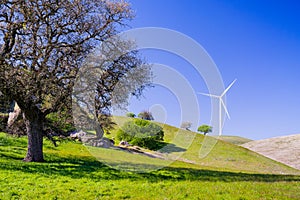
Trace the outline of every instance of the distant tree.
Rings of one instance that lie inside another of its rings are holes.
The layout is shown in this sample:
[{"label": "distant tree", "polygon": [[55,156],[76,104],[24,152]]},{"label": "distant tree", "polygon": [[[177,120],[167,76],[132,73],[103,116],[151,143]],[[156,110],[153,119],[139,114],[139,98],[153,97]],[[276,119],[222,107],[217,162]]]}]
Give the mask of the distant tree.
[{"label": "distant tree", "polygon": [[190,129],[192,125],[192,123],[187,121],[188,122],[184,122],[181,124],[181,128],[185,129],[190,131]]},{"label": "distant tree", "polygon": [[134,113],[130,112],[129,111],[126,115],[126,116],[131,118],[135,118],[136,116]]},{"label": "distant tree", "polygon": [[139,112],[138,117],[145,120],[151,120],[149,121],[154,120],[154,118],[151,112],[149,111],[144,111],[140,113]]},{"label": "distant tree", "polygon": [[212,127],[208,125],[202,125],[198,127],[197,131],[200,132],[201,132],[205,135],[208,133],[212,132]]}]

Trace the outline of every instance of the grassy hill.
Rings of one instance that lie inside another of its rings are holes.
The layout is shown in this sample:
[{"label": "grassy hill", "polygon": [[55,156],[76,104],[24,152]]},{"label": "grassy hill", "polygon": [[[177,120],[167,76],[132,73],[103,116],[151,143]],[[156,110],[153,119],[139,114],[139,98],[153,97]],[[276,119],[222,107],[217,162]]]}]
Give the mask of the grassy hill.
[{"label": "grassy hill", "polygon": [[[56,149],[50,142],[45,140],[44,150],[46,163],[23,163],[22,159],[26,153],[26,138],[11,138],[0,132],[0,199],[296,199],[300,198],[299,190],[300,180],[299,171],[238,146],[218,140],[210,154],[204,158],[199,158],[199,149],[206,142],[203,136],[192,132],[180,130],[170,126],[164,125],[165,136],[166,142],[173,142],[158,154],[167,154],[170,160],[154,158],[137,154],[127,153],[123,151],[87,147],[77,142],[63,141]],[[138,169],[146,168],[152,165],[161,165],[166,166],[154,171],[136,173],[134,169],[138,166]],[[119,170],[117,165],[121,165],[120,169],[126,169],[130,171]],[[172,160],[179,155],[179,161]],[[283,173],[295,175],[279,175]]]},{"label": "grassy hill", "polygon": [[242,145],[244,147],[261,154],[274,160],[284,163],[297,169],[300,169],[300,134],[295,134],[297,135],[292,135],[277,137],[261,140],[249,142]]},{"label": "grassy hill", "polygon": [[223,136],[218,137],[218,139],[223,141],[237,145],[241,145],[247,143],[247,142],[251,142],[252,140],[250,139],[237,136],[231,136],[223,135],[225,136],[221,135]]},{"label": "grassy hill", "polygon": [[[218,139],[213,137],[205,137],[201,134],[181,129],[164,124],[157,123],[163,127],[165,136],[165,142],[171,143],[159,151],[160,152],[165,153],[169,163],[171,163],[170,159],[175,158],[173,159],[179,158],[183,161],[189,162],[202,167],[208,167],[209,169],[213,169],[227,171],[259,173],[286,174],[299,174],[299,171],[275,161],[260,155],[247,149]],[[131,159],[132,162],[136,162],[136,155],[118,156],[119,152],[116,150],[114,153],[106,158],[100,156],[98,157],[101,161],[105,161],[107,164],[111,164],[109,158],[114,158],[119,157],[118,162],[119,167],[122,168],[120,164],[122,160],[126,162]],[[203,158],[199,157],[203,146],[208,148],[212,148],[207,157]],[[125,117],[115,117],[114,120],[121,125],[129,119]],[[231,141],[244,141],[247,140],[236,137],[232,137]],[[145,161],[146,164],[151,163],[156,163],[154,160],[149,158],[148,162]],[[116,129],[109,137],[115,137]],[[165,165],[164,161],[159,160],[158,163]],[[143,161],[138,163],[143,164]]]}]

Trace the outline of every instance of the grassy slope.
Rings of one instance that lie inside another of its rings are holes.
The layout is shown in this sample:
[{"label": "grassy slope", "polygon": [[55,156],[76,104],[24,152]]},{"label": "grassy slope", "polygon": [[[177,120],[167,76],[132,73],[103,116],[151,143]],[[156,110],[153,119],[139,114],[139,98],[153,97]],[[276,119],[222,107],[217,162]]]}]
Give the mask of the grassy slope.
[{"label": "grassy slope", "polygon": [[[242,147],[210,137],[209,137],[204,140],[204,136],[201,134],[176,128],[165,124],[159,124],[164,127],[165,141],[170,142],[174,145],[168,147],[161,150],[168,152],[169,157],[180,157],[184,160],[191,161],[197,165],[211,169],[227,171],[258,173],[285,174],[299,174],[299,171],[275,161],[274,161]],[[216,143],[207,157],[203,158],[198,157],[201,147],[207,140],[208,138],[211,142]],[[115,121],[119,124],[123,124],[128,119],[123,117],[114,117]],[[110,137],[115,137],[115,132],[111,133]]]},{"label": "grassy slope", "polygon": [[227,136],[223,135],[225,136],[221,136],[217,138],[223,141],[237,145],[241,145],[251,141],[253,140],[250,139],[237,136]]},{"label": "grassy slope", "polygon": [[83,145],[71,142],[60,144],[59,148],[53,148],[47,141],[45,145],[45,153],[48,163],[25,163],[21,161],[26,151],[26,138],[22,138],[16,139],[8,138],[1,134],[0,139],[1,154],[0,159],[0,199],[222,199],[300,199],[299,190],[300,176],[254,174],[246,173],[223,172],[214,170],[204,169],[200,166],[177,162],[168,167],[161,170],[149,173],[136,173],[119,171],[106,166],[96,160]]},{"label": "grassy slope", "polygon": [[[159,170],[147,173],[139,173],[120,171],[107,166],[95,159],[84,145],[73,142],[67,142],[60,144],[58,148],[54,148],[49,142],[45,140],[45,157],[48,163],[25,163],[21,161],[26,152],[26,138],[11,138],[0,132],[0,199],[300,199],[300,176],[262,174],[266,172],[272,173],[272,166],[276,168],[275,172],[283,171],[293,173],[297,171],[229,143],[219,142],[207,158],[201,159],[197,156],[199,149],[199,144],[204,138],[197,134],[190,147],[182,156],[187,159],[195,160],[197,164],[190,164],[178,161],[174,162],[169,166]],[[178,133],[175,127],[165,126],[166,139],[170,141]],[[238,159],[246,159],[247,165]],[[178,145],[183,144],[175,140]],[[254,164],[250,165],[251,158]],[[241,167],[235,165],[243,165]]]}]

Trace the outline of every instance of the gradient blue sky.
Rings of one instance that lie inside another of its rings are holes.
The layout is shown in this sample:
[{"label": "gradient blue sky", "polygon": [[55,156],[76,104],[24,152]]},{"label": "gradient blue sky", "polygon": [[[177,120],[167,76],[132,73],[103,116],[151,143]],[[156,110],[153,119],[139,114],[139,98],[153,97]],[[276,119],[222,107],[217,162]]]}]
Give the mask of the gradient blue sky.
[{"label": "gradient blue sky", "polygon": [[[208,0],[204,1],[200,0],[129,0],[136,13],[136,17],[130,24],[131,28],[146,27],[160,27],[172,29],[187,35],[195,40],[204,47],[216,64],[221,74],[226,88],[235,78],[239,79],[227,94],[227,106],[232,120],[226,120],[223,132],[224,135],[236,135],[253,139],[260,139],[284,135],[300,133],[300,11],[300,4],[297,0],[278,1],[254,0],[242,1]],[[146,91],[144,97],[139,101],[132,99],[129,109],[137,114],[142,110],[151,108],[157,121],[163,121],[176,126],[180,126],[180,113],[176,97],[163,88],[155,87]],[[163,52],[149,50],[142,52],[149,62],[160,63],[170,66],[182,73],[190,82],[195,91],[208,92],[201,77],[193,76],[193,71],[187,62],[176,56]],[[210,99],[199,95],[198,99],[201,113],[201,124],[209,123],[210,117]],[[158,104],[162,106],[152,106]],[[194,130],[198,125],[194,125]]]}]

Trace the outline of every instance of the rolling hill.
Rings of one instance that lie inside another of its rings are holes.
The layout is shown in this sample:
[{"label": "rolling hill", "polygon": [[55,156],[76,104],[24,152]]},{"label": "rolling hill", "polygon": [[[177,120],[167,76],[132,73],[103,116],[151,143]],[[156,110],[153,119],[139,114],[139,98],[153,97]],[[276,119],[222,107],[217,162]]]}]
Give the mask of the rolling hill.
[{"label": "rolling hill", "polygon": [[[184,131],[167,125],[163,125],[165,133],[166,147],[157,152],[146,151],[150,154],[164,155],[164,158],[158,158],[112,149],[105,149],[85,146],[78,142],[62,140],[58,147],[54,147],[48,140],[44,140],[45,163],[27,163],[22,161],[26,153],[27,137],[16,138],[8,136],[4,133],[0,133],[0,199],[115,199],[227,199],[300,199],[299,186],[300,180],[299,171],[278,162],[272,160],[242,147],[201,135],[188,131]],[[213,144],[211,151],[205,158],[199,157],[199,150],[207,144]],[[147,171],[148,167],[158,166],[157,170]],[[137,173],[137,169],[142,169],[145,171]],[[281,175],[283,174],[295,174],[293,175]],[[114,133],[108,136],[113,137]]]},{"label": "rolling hill", "polygon": [[[165,124],[157,123],[163,127],[165,135],[164,140],[168,144],[157,152],[148,151],[148,153],[164,158],[162,159],[146,158],[139,156],[137,159],[135,154],[126,154],[117,150],[109,150],[109,154],[106,149],[104,154],[97,149],[89,148],[93,155],[106,164],[114,166],[118,165],[118,168],[123,169],[121,168],[127,169],[128,161],[135,163],[138,162],[140,166],[158,163],[158,165],[164,166],[172,164],[176,160],[193,164],[198,167],[224,171],[246,172],[253,173],[285,174],[300,174],[299,170],[294,169],[279,162],[275,161],[243,147],[221,140],[209,136],[205,136],[194,132],[181,129]],[[124,117],[114,117],[115,122],[121,126],[124,122],[131,119]],[[232,142],[241,143],[249,140],[243,138],[235,137],[227,137],[226,139],[230,138]],[[201,153],[206,150],[208,153],[206,157],[201,157]],[[116,130],[109,135],[110,138],[115,138]],[[119,158],[117,163],[110,158]],[[154,166],[154,168],[158,168],[161,166]],[[124,167],[121,163],[124,163]]]},{"label": "rolling hill", "polygon": [[218,139],[223,141],[231,143],[237,145],[241,145],[248,142],[253,141],[250,139],[237,136],[233,136],[223,135],[219,137],[218,138]]},{"label": "rolling hill", "polygon": [[242,146],[258,153],[272,159],[298,169],[300,169],[300,133],[295,135],[283,136],[261,140],[248,142],[249,143],[242,144]]}]

